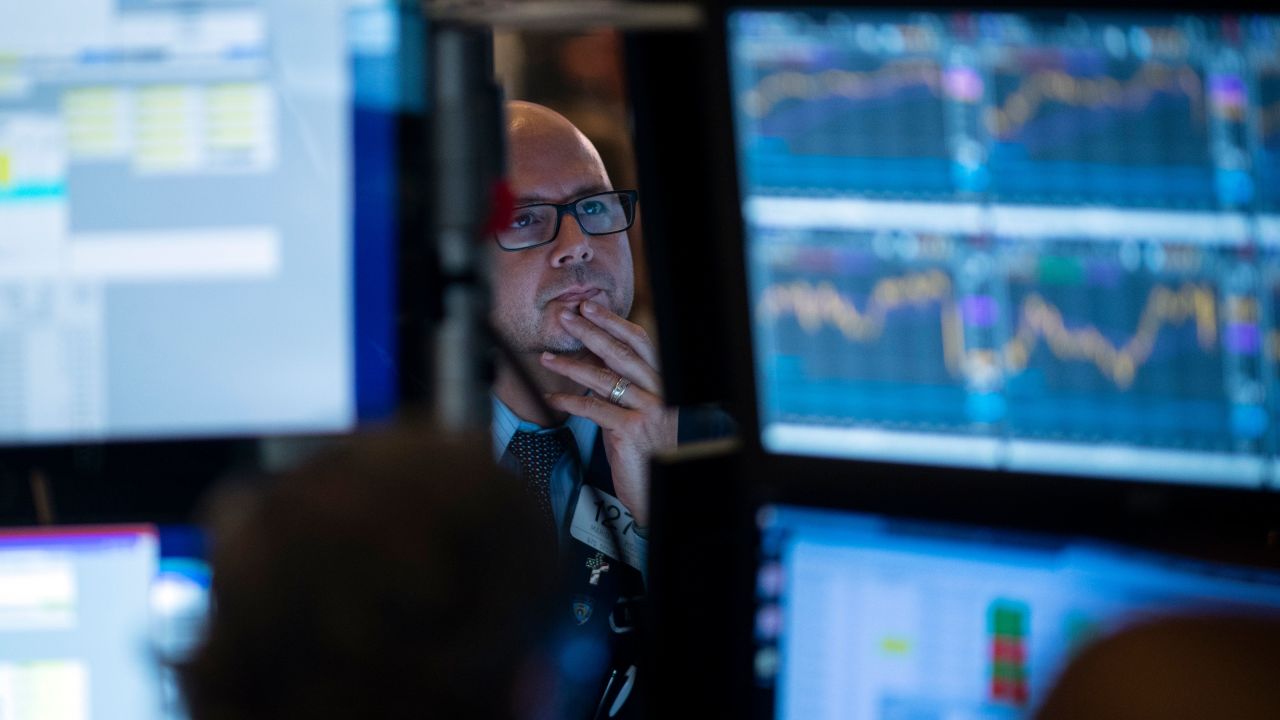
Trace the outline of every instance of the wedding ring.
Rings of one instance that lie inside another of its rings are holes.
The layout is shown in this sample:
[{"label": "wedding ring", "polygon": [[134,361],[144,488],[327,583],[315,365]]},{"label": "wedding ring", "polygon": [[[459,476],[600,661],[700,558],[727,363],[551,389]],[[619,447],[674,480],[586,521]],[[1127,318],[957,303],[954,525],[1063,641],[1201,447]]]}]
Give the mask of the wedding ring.
[{"label": "wedding ring", "polygon": [[614,404],[619,405],[622,397],[630,385],[630,381],[620,375],[609,396],[609,401]]}]

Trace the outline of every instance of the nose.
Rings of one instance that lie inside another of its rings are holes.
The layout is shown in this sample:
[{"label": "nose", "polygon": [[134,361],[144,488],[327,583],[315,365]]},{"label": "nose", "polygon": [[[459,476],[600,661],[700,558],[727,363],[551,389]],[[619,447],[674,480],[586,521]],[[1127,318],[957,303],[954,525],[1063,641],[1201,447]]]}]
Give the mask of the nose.
[{"label": "nose", "polygon": [[576,263],[586,263],[592,260],[594,253],[589,240],[589,236],[584,233],[574,217],[566,215],[562,220],[556,240],[552,245],[551,262],[553,267],[560,267]]}]

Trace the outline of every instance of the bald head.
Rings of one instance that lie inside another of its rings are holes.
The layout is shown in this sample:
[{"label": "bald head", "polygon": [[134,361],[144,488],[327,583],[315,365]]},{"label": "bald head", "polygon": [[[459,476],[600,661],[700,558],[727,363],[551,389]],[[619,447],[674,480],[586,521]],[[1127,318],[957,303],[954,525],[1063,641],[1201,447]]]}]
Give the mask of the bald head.
[{"label": "bald head", "polygon": [[559,113],[545,106],[530,102],[517,100],[507,102],[508,131],[513,135],[518,134],[523,138],[533,138],[561,133],[574,136],[589,147],[590,141],[569,120]]},{"label": "bald head", "polygon": [[[594,191],[611,190],[612,185],[598,151],[587,137],[563,115],[547,107],[524,101],[512,101],[507,104],[508,168],[518,204],[537,202],[562,202]],[[563,188],[566,192],[559,197],[549,197],[541,193],[549,188],[533,187],[554,176],[570,179],[573,186]]]}]

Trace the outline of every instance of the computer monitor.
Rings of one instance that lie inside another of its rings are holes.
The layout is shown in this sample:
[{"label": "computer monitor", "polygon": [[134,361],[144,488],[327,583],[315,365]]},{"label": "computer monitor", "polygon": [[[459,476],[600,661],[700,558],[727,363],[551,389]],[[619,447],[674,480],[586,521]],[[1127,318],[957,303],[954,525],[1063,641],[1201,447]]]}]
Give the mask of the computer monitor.
[{"label": "computer monitor", "polygon": [[180,649],[191,647],[194,635],[207,607],[208,574],[181,544],[176,550],[185,560],[161,551],[169,533],[150,526],[87,526],[0,530],[0,713],[15,720],[60,720],[128,717],[143,720],[182,717],[183,711],[162,660],[181,659]]},{"label": "computer monitor", "polygon": [[976,8],[820,7],[733,3],[723,15],[752,335],[759,445],[770,453],[1259,488],[1280,482],[1277,369],[1280,324],[1280,15],[1105,10],[1022,12]]},{"label": "computer monitor", "polygon": [[397,154],[394,117],[401,101],[399,4],[388,0],[57,0],[0,7],[0,445],[342,431],[363,417],[389,414],[396,397],[395,272]]},{"label": "computer monitor", "polygon": [[1084,538],[1011,531],[1007,525],[964,524],[803,504],[769,504],[758,508],[759,554],[756,565],[754,683],[763,700],[755,717],[859,720],[921,718],[1025,718],[1042,701],[1069,660],[1087,644],[1136,623],[1187,614],[1280,618],[1280,573],[1177,557]]}]

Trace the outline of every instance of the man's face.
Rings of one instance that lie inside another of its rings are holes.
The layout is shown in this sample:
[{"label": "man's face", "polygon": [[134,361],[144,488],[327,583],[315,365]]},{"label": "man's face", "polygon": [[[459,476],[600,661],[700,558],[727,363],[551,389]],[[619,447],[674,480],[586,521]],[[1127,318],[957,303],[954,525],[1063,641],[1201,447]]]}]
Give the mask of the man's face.
[{"label": "man's face", "polygon": [[[509,253],[492,243],[494,275],[492,317],[497,328],[517,352],[572,352],[582,349],[582,343],[566,331],[559,317],[563,310],[576,311],[582,300],[592,299],[624,317],[630,313],[634,292],[634,277],[627,233],[587,236],[572,215],[565,214],[553,243]],[[581,138],[564,127],[533,124],[514,130],[510,136],[510,178],[517,205],[536,203],[567,203],[587,195],[613,189],[598,157]]]}]

